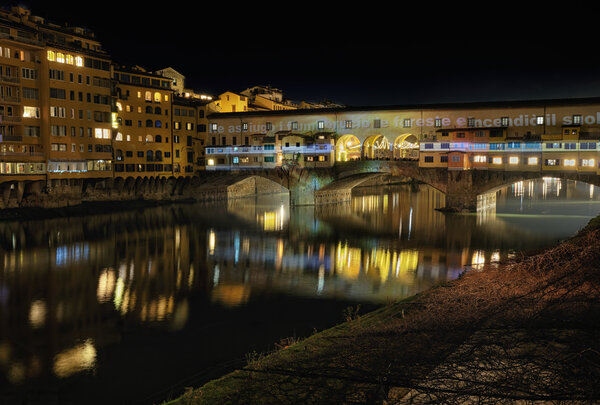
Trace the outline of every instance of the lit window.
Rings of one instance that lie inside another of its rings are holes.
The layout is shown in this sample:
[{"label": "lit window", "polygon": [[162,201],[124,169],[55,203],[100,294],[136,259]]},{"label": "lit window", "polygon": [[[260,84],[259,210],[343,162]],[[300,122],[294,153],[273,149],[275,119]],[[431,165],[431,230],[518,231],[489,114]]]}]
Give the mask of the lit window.
[{"label": "lit window", "polygon": [[152,101],[152,93],[150,91],[146,91],[145,94],[145,101]]},{"label": "lit window", "polygon": [[216,123],[212,123],[211,126],[211,132],[217,132],[218,128],[217,130],[217,125]]},{"label": "lit window", "polygon": [[167,102],[169,101],[169,96],[165,94],[164,97],[164,101]]},{"label": "lit window", "polygon": [[519,158],[515,156],[511,156],[510,158],[509,156],[509,164],[518,164],[519,162]]},{"label": "lit window", "polygon": [[492,159],[492,163],[495,164],[502,164],[502,158],[500,157],[495,157]]},{"label": "lit window", "polygon": [[152,135],[146,135],[146,142],[153,142],[153,138]]},{"label": "lit window", "polygon": [[509,117],[502,117],[501,120],[501,126],[504,127],[508,127],[509,125]]},{"label": "lit window", "polygon": [[56,60],[55,53],[54,51],[49,50],[47,53],[47,59],[50,61],[54,61]]},{"label": "lit window", "polygon": [[159,92],[155,92],[154,95],[154,101],[158,103],[160,103],[161,99],[161,96]]},{"label": "lit window", "polygon": [[536,124],[539,125],[544,125],[544,117],[542,116],[537,116],[536,119]]},{"label": "lit window", "polygon": [[102,133],[102,129],[100,128],[95,128],[95,133],[94,137],[97,139],[102,139],[103,134]]},{"label": "lit window", "polygon": [[324,129],[324,121],[318,121],[317,126],[318,129],[320,130]]},{"label": "lit window", "polygon": [[82,67],[83,65],[83,61],[82,57],[77,56],[76,58],[75,56],[75,65],[79,67]]},{"label": "lit window", "polygon": [[442,126],[442,120],[439,118],[435,118],[435,127],[437,127],[438,128]]},{"label": "lit window", "polygon": [[564,162],[564,166],[568,166],[571,167],[575,166],[575,161],[576,163],[575,159],[565,159]]},{"label": "lit window", "polygon": [[208,159],[207,161],[207,165],[210,166],[214,166],[215,162],[214,159]]},{"label": "lit window", "polygon": [[352,129],[352,121],[350,120],[346,120],[345,123],[345,129]]},{"label": "lit window", "polygon": [[594,167],[595,165],[595,160],[593,159],[583,159],[582,162],[582,166],[585,167]]},{"label": "lit window", "polygon": [[74,64],[74,57],[72,55],[68,55],[68,53],[65,58],[66,63],[72,65]]},{"label": "lit window", "polygon": [[39,109],[38,107],[34,107],[24,106],[23,118],[38,118],[40,117],[39,113]]},{"label": "lit window", "polygon": [[485,163],[487,160],[487,156],[481,155],[478,155],[474,156],[474,162],[479,163]]},{"label": "lit window", "polygon": [[406,128],[410,128],[411,126],[411,119],[404,119],[403,122],[403,127]]},{"label": "lit window", "polygon": [[531,165],[537,165],[538,163],[538,158],[536,157],[529,157],[528,160],[528,164]]},{"label": "lit window", "polygon": [[123,136],[122,133],[117,133],[115,137],[116,142],[117,141],[121,141],[123,140]]},{"label": "lit window", "polygon": [[547,159],[545,162],[546,165],[549,166],[555,166],[559,164],[559,160],[557,159]]},{"label": "lit window", "polygon": [[580,115],[574,115],[573,118],[573,124],[576,125],[581,125],[582,123],[582,116]]},{"label": "lit window", "polygon": [[56,55],[56,61],[60,63],[65,63],[65,55],[63,53],[59,52],[57,52]]}]

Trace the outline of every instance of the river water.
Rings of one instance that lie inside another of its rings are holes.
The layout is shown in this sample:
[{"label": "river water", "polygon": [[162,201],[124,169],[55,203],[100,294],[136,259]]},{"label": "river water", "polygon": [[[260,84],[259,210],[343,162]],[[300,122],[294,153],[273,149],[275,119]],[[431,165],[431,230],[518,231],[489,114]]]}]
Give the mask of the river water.
[{"label": "river water", "polygon": [[428,186],[402,185],[356,189],[351,202],[323,207],[289,207],[288,196],[277,194],[213,205],[180,204],[91,216],[0,223],[0,403],[114,404],[123,403],[156,403],[180,393],[183,387],[200,384],[244,364],[250,353],[271,351],[282,338],[306,336],[340,322],[349,308],[364,312],[391,301],[412,295],[457,276],[467,267],[497,262],[516,255],[550,246],[574,234],[600,211],[600,189],[584,183],[547,178],[516,183],[483,197],[477,214],[444,214],[434,210],[444,206],[444,195]]}]

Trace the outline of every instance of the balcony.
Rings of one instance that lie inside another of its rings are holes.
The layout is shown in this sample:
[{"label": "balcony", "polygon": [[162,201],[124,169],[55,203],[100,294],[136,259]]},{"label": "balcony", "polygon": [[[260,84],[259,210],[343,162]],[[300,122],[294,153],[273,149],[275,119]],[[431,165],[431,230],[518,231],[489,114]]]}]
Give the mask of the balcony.
[{"label": "balcony", "polygon": [[2,82],[14,84],[19,84],[20,82],[20,78],[16,76],[10,76],[0,75],[0,81]]},{"label": "balcony", "polygon": [[18,122],[22,122],[22,117],[18,116],[6,116],[0,115],[0,118],[1,122],[11,122],[13,123]]},{"label": "balcony", "polygon": [[20,103],[20,97],[16,96],[2,95],[4,96],[0,96],[0,101],[2,101],[12,103]]},{"label": "balcony", "polygon": [[22,142],[23,138],[22,136],[8,135],[2,135],[0,139],[3,141],[1,142]]}]

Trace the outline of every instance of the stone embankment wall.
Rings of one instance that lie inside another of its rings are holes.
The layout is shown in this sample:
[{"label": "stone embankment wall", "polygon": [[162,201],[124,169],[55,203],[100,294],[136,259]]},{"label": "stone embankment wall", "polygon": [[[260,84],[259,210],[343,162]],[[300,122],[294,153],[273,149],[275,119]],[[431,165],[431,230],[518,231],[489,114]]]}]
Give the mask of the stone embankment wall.
[{"label": "stone embankment wall", "polygon": [[288,192],[285,188],[266,179],[255,176],[250,178],[237,176],[212,176],[200,178],[196,176],[187,178],[87,179],[78,179],[0,183],[0,209],[15,208],[58,208],[76,205],[86,202],[99,202],[141,200],[176,201],[216,201],[249,196],[263,193]]}]

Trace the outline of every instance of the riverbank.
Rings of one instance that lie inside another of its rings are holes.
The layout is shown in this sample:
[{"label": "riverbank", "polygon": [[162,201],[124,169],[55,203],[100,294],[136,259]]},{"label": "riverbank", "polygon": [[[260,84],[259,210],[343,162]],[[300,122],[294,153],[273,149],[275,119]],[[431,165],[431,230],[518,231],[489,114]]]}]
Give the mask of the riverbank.
[{"label": "riverbank", "polygon": [[600,380],[600,307],[600,217],[596,217],[573,238],[537,254],[515,258],[512,262],[485,265],[481,270],[470,270],[458,279],[403,301],[391,304],[365,315],[348,310],[346,323],[310,336],[267,356],[249,355],[246,366],[219,379],[192,390],[167,404],[316,404],[325,403],[348,404],[371,403],[387,396],[387,403],[463,403],[473,400],[488,402],[540,401],[546,403],[568,400],[592,401],[600,399],[598,384]]},{"label": "riverbank", "polygon": [[175,204],[176,203],[192,203],[196,201],[191,199],[187,200],[182,199],[177,201],[163,200],[157,200],[137,199],[139,200],[117,201],[103,201],[83,202],[79,204],[61,207],[50,208],[32,207],[9,208],[0,210],[0,221],[31,220],[38,220],[68,217],[75,217],[99,214],[104,214],[134,210],[140,210],[153,207]]}]

